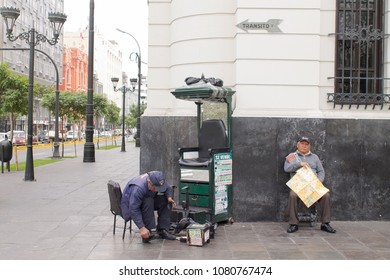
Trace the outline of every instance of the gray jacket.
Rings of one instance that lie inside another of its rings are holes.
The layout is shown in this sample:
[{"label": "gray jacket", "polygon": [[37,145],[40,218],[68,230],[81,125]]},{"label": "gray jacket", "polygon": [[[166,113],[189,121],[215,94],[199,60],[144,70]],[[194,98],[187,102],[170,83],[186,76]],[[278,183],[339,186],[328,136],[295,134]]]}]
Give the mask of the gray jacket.
[{"label": "gray jacket", "polygon": [[319,158],[316,154],[310,152],[308,155],[302,155],[297,151],[289,154],[286,158],[284,165],[284,171],[290,173],[290,177],[293,177],[298,169],[301,168],[300,162],[307,162],[310,166],[313,171],[317,176],[320,181],[323,182],[325,178],[325,172],[321,162]]}]

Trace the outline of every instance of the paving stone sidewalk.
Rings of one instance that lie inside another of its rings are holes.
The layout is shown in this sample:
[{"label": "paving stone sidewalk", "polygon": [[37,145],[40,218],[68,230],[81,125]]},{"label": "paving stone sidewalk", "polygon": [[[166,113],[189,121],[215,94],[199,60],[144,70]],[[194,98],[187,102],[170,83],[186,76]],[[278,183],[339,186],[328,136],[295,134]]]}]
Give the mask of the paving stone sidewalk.
[{"label": "paving stone sidewalk", "polygon": [[139,148],[134,147],[134,143],[127,143],[126,152],[120,152],[120,148],[109,150],[95,150],[96,163],[83,163],[82,156],[35,168],[35,182],[24,182],[24,171],[0,174],[0,260],[82,260],[165,259],[201,260],[208,259],[231,260],[237,259],[292,260],[357,260],[390,260],[390,221],[367,221],[361,222],[335,221],[331,224],[337,230],[337,234],[329,234],[319,230],[319,224],[312,228],[308,225],[301,226],[298,232],[291,234],[286,233],[287,223],[263,222],[223,224],[218,226],[215,238],[203,247],[192,247],[178,241],[155,240],[148,244],[143,244],[136,229],[131,235],[127,234],[123,242],[121,232],[122,220],[118,222],[117,235],[112,234],[113,217],[109,210],[109,202],[107,190],[107,181],[114,178],[123,187],[128,179],[139,174]]}]

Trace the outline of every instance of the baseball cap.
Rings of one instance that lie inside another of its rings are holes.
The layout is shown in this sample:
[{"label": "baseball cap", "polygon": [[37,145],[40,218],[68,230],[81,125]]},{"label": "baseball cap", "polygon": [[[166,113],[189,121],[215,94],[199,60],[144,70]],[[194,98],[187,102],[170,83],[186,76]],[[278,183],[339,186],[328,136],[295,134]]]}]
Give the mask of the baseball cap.
[{"label": "baseball cap", "polygon": [[305,136],[301,136],[298,140],[298,142],[302,142],[305,141],[309,143],[310,145],[310,139],[309,138]]},{"label": "baseball cap", "polygon": [[149,177],[149,179],[151,183],[157,190],[157,191],[162,193],[166,191],[167,190],[169,186],[165,179],[165,178],[162,172],[160,171],[151,171],[147,173]]}]

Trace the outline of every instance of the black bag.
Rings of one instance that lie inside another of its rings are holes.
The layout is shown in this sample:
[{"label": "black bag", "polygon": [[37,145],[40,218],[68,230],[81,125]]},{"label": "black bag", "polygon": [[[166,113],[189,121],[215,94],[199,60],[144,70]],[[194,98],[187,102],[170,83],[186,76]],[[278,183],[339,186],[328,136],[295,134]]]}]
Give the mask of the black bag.
[{"label": "black bag", "polygon": [[192,77],[188,77],[185,79],[185,83],[188,85],[190,85],[198,83],[201,79],[199,78]]},{"label": "black bag", "polygon": [[202,74],[201,78],[189,77],[188,77],[185,79],[185,83],[188,85],[192,85],[197,83],[201,81],[202,81],[205,83],[209,83],[214,86],[221,87],[223,86],[223,82],[221,79],[210,77],[212,78],[205,78],[203,74]]},{"label": "black bag", "polygon": [[178,222],[176,226],[175,231],[176,234],[187,228],[188,226],[192,224],[196,224],[196,223],[192,218],[186,217],[188,218],[183,218]]}]

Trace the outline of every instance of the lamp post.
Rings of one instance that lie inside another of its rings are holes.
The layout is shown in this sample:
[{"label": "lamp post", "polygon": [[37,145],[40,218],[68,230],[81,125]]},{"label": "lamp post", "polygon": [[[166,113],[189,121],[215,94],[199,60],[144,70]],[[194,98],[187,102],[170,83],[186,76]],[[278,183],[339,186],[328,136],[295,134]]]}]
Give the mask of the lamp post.
[{"label": "lamp post", "polygon": [[94,0],[90,0],[89,30],[89,35],[88,58],[88,90],[87,95],[86,118],[86,141],[84,145],[84,149],[83,162],[95,162],[95,147],[93,141],[94,124],[93,123],[93,81],[94,59]]},{"label": "lamp post", "polygon": [[52,45],[57,44],[62,27],[68,17],[62,13],[49,13],[48,18],[51,24],[53,31],[53,38],[49,40],[46,36],[39,33],[33,28],[26,32],[21,33],[15,37],[12,33],[16,20],[20,14],[20,10],[12,7],[1,7],[0,12],[6,24],[6,32],[7,38],[11,41],[15,41],[18,39],[25,40],[29,45],[29,74],[28,97],[28,110],[27,143],[26,164],[24,181],[35,181],[34,174],[32,142],[33,124],[33,100],[34,78],[34,59],[35,47],[41,42],[46,42]]},{"label": "lamp post", "polygon": [[113,84],[114,91],[121,91],[123,94],[122,114],[122,139],[121,152],[125,152],[126,151],[125,148],[125,93],[128,92],[134,92],[135,90],[135,86],[137,82],[137,79],[135,78],[131,78],[130,81],[132,87],[130,88],[126,87],[125,83],[122,87],[118,88],[117,87],[118,81],[119,83],[119,78],[115,77],[114,76],[111,80]]},{"label": "lamp post", "polygon": [[141,117],[140,110],[141,89],[141,82],[142,78],[141,69],[141,51],[140,46],[138,42],[134,36],[127,32],[117,28],[115,29],[120,32],[128,35],[134,39],[138,47],[138,53],[133,53],[130,55],[130,59],[132,54],[136,54],[136,61],[138,64],[138,90],[137,119],[137,123],[136,142],[136,147],[140,147],[141,143],[140,142],[140,133],[141,129],[140,118]]}]

